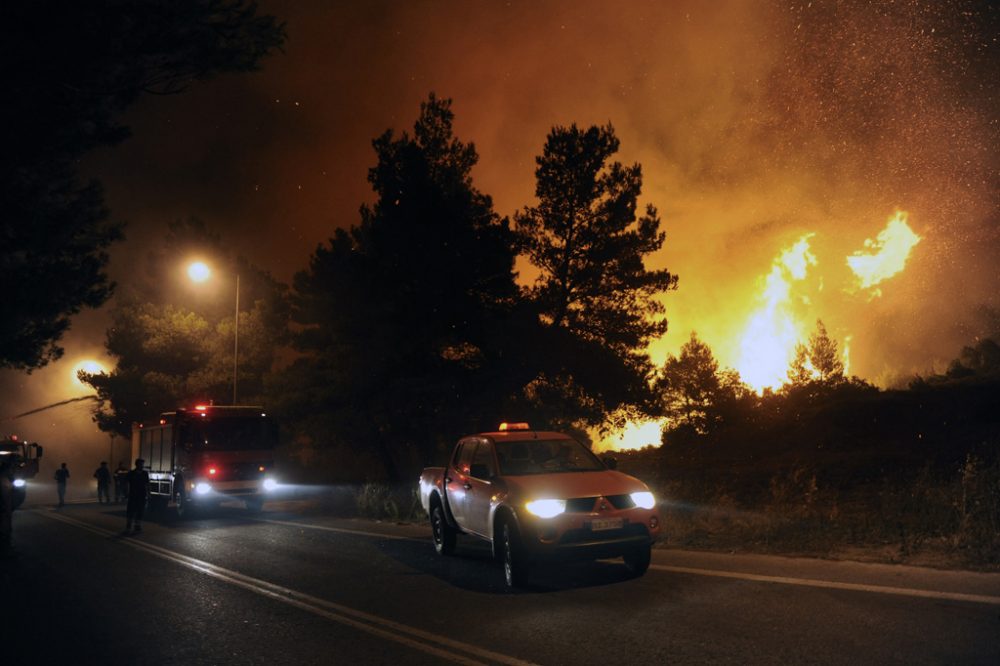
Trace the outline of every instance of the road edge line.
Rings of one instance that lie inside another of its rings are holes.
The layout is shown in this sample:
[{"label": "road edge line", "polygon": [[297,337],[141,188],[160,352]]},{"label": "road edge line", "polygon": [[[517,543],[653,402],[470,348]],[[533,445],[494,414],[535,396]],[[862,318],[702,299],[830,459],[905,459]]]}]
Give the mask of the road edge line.
[{"label": "road edge line", "polygon": [[1000,605],[1000,596],[981,595],[965,593],[936,591],[858,583],[853,583],[777,576],[667,565],[651,564],[650,569],[669,572],[771,583],[884,594],[955,601],[961,601],[991,605]]}]

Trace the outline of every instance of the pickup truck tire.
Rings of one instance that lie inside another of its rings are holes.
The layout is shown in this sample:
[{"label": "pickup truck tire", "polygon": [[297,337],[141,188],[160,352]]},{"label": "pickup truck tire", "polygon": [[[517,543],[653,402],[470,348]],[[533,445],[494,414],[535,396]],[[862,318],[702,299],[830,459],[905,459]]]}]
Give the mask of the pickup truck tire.
[{"label": "pickup truck tire", "polygon": [[439,503],[435,503],[431,511],[431,515],[430,519],[432,528],[432,533],[435,550],[440,555],[445,556],[453,554],[455,549],[457,533],[455,529],[448,524],[442,505]]},{"label": "pickup truck tire", "polygon": [[651,560],[651,546],[648,545],[635,552],[624,556],[624,562],[626,567],[633,576],[639,577],[645,574],[649,567]]},{"label": "pickup truck tire", "polygon": [[501,531],[502,561],[506,586],[510,589],[524,586],[527,578],[528,566],[520,541],[520,536],[516,527],[508,520],[502,524]]}]

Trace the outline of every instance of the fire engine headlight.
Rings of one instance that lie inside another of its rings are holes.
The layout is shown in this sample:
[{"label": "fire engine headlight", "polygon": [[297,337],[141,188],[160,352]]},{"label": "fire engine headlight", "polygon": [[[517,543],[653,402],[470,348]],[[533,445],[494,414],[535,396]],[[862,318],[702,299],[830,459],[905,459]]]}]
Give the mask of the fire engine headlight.
[{"label": "fire engine headlight", "polygon": [[195,492],[202,495],[207,494],[211,492],[212,488],[210,484],[206,482],[198,482],[195,487]]},{"label": "fire engine headlight", "polygon": [[13,486],[18,488],[25,487],[26,483],[27,482],[23,479],[14,479],[13,484]]},{"label": "fire engine headlight", "polygon": [[636,506],[643,509],[652,509],[655,505],[655,499],[652,493],[648,491],[632,492],[630,496]]},{"label": "fire engine headlight", "polygon": [[265,491],[275,491],[278,487],[278,482],[272,478],[265,478],[262,485]]},{"label": "fire engine headlight", "polygon": [[525,506],[530,513],[542,518],[552,518],[565,512],[566,500],[552,499],[541,499],[528,502]]}]

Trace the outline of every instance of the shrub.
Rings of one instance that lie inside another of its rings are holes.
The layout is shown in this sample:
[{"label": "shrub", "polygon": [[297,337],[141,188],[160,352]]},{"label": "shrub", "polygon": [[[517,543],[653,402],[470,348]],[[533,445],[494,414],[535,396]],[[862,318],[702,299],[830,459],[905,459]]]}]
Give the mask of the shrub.
[{"label": "shrub", "polygon": [[358,488],[356,496],[356,505],[359,516],[377,520],[404,521],[413,521],[427,518],[421,507],[417,489],[409,485],[396,488],[384,483],[368,482]]}]

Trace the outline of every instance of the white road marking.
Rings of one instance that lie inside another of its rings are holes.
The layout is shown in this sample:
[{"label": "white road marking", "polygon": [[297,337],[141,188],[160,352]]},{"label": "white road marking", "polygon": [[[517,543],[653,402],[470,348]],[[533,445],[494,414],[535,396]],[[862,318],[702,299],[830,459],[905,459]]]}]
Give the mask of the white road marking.
[{"label": "white road marking", "polygon": [[1000,605],[1000,596],[995,596],[937,591],[866,584],[829,581],[816,579],[807,579],[697,568],[651,564],[650,569],[668,572],[781,584],[865,592],[977,603],[993,605]]},{"label": "white road marking", "polygon": [[[745,580],[770,583],[865,592],[987,604],[992,605],[1000,605],[1000,596],[995,596],[948,592],[868,584],[852,583],[778,576],[668,565],[651,564],[649,569],[677,573]],[[325,526],[301,522],[257,519],[262,522],[312,529],[390,539],[418,541],[426,540],[412,537]]]},{"label": "white road marking", "polygon": [[[410,647],[455,663],[477,666],[492,662],[514,666],[533,666],[534,663],[458,641],[323,599],[315,597],[231,570],[134,538],[121,539],[121,543],[146,553],[184,566],[214,578],[301,609],[313,614]],[[118,537],[117,533],[56,512],[36,511],[41,515],[69,524],[105,537]],[[487,660],[481,662],[471,657]],[[466,654],[456,654],[455,650]]]},{"label": "white road marking", "polygon": [[393,540],[401,540],[422,541],[425,539],[418,539],[411,537],[344,528],[333,527],[307,523],[267,519],[263,519],[257,518],[257,522],[304,528],[325,531],[375,537]]}]

